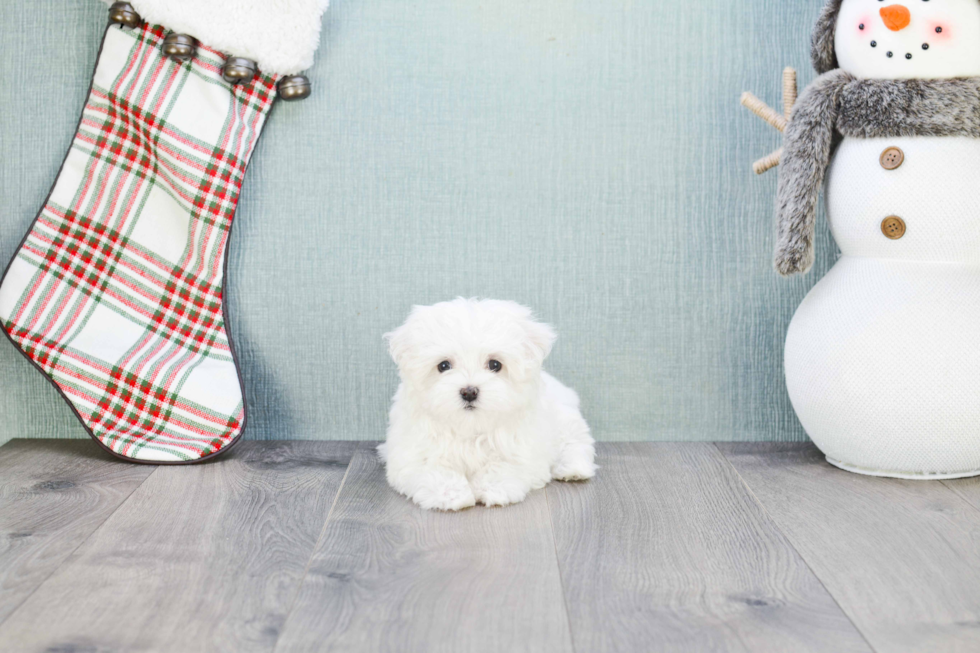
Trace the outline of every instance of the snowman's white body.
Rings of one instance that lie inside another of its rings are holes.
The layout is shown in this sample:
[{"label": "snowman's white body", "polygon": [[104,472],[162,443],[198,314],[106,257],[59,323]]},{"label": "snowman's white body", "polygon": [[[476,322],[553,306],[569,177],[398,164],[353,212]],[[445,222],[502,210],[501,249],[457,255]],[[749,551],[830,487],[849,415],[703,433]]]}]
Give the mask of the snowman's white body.
[{"label": "snowman's white body", "polygon": [[[911,478],[947,478],[980,475],[980,138],[920,137],[843,139],[827,171],[826,203],[830,225],[843,256],[802,302],[789,328],[785,350],[785,369],[790,398],[806,431],[833,464],[860,473]],[[837,67],[858,80],[949,79],[980,76],[980,2],[976,0],[885,0],[829,0],[814,37],[815,64],[823,73]],[[904,236],[892,240],[883,233],[882,221],[894,215],[906,226]],[[905,155],[900,167],[881,156],[887,148],[899,148]],[[833,57],[827,55],[827,28],[833,29]]]},{"label": "snowman's white body", "polygon": [[[949,478],[980,474],[980,139],[915,137],[879,139],[844,139],[828,171],[827,210],[833,234],[843,257],[805,298],[789,327],[785,350],[785,369],[790,398],[807,433],[834,464],[861,473],[906,477]],[[893,241],[882,233],[881,222],[888,216],[901,217],[907,227],[904,237]],[[898,147],[906,156],[900,168],[887,171],[879,161],[883,150]]]}]

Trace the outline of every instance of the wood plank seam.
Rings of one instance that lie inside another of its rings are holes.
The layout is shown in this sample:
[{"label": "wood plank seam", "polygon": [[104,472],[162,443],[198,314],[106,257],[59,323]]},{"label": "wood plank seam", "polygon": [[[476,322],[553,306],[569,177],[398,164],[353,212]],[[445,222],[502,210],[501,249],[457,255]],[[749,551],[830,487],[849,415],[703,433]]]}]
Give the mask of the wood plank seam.
[{"label": "wood plank seam", "polygon": [[[327,530],[329,524],[333,516],[338,500],[345,485],[351,468],[349,461],[347,467],[339,485],[333,501],[324,522],[317,540],[311,550],[302,576],[296,586],[293,599],[287,611],[283,620],[283,627],[277,635],[275,644],[272,649],[272,653],[277,651],[282,634],[297,603],[311,566],[315,554]],[[362,447],[358,447],[352,454],[352,458],[357,449]]]},{"label": "wood plank seam", "polygon": [[347,469],[357,443],[245,442],[235,454],[215,464],[162,468],[72,556],[71,564],[63,566],[0,629],[0,639],[20,645],[19,650],[75,649],[204,651],[225,650],[268,652],[274,650],[282,624]]},{"label": "wood plank seam", "polygon": [[137,490],[151,477],[160,469],[156,468],[134,487],[124,500],[119,503],[110,513],[106,515],[105,519],[84,538],[78,542],[78,543],[57,567],[53,568],[44,578],[44,580],[37,584],[17,605],[17,607],[10,611],[4,619],[0,619],[0,626],[16,614],[27,601],[43,586],[49,581],[54,574],[67,564],[71,563],[75,552],[98,532],[121,507],[126,504]]},{"label": "wood plank seam", "polygon": [[545,539],[553,537],[545,497],[533,492],[525,502],[502,509],[475,508],[457,513],[423,511],[389,487],[376,452],[359,449],[351,463],[352,467],[296,603],[285,625],[276,651],[348,650],[353,651],[573,651],[553,547]]},{"label": "wood plank seam", "polygon": [[557,537],[554,526],[554,514],[552,510],[550,499],[548,495],[548,486],[543,489],[548,510],[549,524],[551,530],[553,547],[560,588],[563,601],[563,608],[565,611],[571,645],[573,651],[579,651],[575,643],[574,630],[571,626],[571,614],[568,604],[568,597],[565,588],[565,584],[562,572],[562,566],[557,547]]},{"label": "wood plank seam", "polygon": [[951,483],[963,482],[969,479],[961,479],[957,481],[953,481],[941,480],[940,483],[956,496],[959,499],[978,512],[980,512],[980,506],[975,505],[975,504],[957,490]]},{"label": "wood plank seam", "polygon": [[726,453],[716,443],[712,443],[715,449],[719,452],[726,463],[732,470],[754,502],[758,505],[763,513],[773,524],[778,531],[797,554],[805,565],[824,589],[833,602],[852,625],[871,650],[877,651],[870,641],[867,636],[841,604],[837,598],[811,564],[784,530],[778,520],[771,513],[731,461]]},{"label": "wood plank seam", "polygon": [[549,497],[573,633],[579,651],[772,651],[849,651],[868,653],[874,652],[787,539],[710,442],[697,443],[600,443],[596,450],[605,472],[588,484],[555,484],[549,487]]}]

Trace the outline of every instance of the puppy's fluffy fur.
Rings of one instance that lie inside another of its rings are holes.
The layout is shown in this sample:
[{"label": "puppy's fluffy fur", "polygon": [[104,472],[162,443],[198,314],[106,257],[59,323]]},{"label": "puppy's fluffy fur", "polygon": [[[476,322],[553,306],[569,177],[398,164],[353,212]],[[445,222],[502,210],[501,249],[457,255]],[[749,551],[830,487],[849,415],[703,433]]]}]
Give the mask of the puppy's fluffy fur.
[{"label": "puppy's fluffy fur", "polygon": [[415,307],[404,325],[385,336],[402,381],[393,401],[386,442],[379,447],[390,485],[425,509],[458,510],[480,503],[490,506],[516,503],[551,480],[585,480],[595,475],[594,442],[581,414],[577,394],[541,370],[557,336],[550,327],[534,320],[530,310],[513,302],[459,299],[426,307]]}]

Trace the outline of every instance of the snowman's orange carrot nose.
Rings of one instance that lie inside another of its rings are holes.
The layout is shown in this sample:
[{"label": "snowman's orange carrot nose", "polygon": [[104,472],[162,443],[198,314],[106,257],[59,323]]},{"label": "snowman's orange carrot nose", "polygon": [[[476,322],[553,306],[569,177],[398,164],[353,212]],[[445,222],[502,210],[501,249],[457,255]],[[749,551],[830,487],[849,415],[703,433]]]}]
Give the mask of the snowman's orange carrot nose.
[{"label": "snowman's orange carrot nose", "polygon": [[908,26],[911,21],[911,15],[909,9],[902,5],[891,5],[881,9],[880,13],[887,28],[893,31],[900,31]]}]

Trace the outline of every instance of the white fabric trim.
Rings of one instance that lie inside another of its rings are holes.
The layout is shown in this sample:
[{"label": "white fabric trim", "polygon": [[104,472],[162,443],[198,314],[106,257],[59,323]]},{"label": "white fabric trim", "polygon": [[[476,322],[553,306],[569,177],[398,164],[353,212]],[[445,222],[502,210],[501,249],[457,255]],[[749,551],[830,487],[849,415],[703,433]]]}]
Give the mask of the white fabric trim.
[{"label": "white fabric trim", "polygon": [[927,481],[959,479],[974,477],[980,475],[980,469],[958,472],[927,472],[919,473],[883,470],[871,469],[852,465],[834,459],[828,456],[826,459],[828,463],[845,471],[867,476],[902,479],[907,480],[923,480]]},{"label": "white fabric trim", "polygon": [[[232,56],[245,57],[256,61],[261,71],[266,73],[295,74],[311,67],[319,41],[322,14],[327,8],[328,0],[128,0],[146,22],[162,25],[179,33],[189,34],[208,46]],[[101,0],[108,6],[115,0]]]}]

